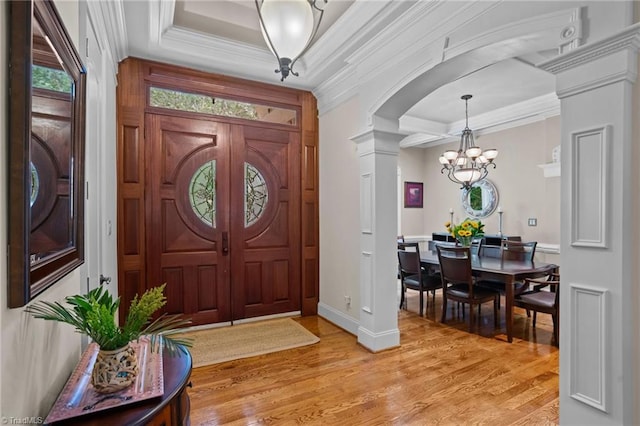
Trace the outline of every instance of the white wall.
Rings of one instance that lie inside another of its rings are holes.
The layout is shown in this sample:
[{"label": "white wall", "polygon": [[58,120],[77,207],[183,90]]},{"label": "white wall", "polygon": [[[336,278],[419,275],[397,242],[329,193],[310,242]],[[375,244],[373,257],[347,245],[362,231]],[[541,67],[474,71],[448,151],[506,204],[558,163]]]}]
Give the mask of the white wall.
[{"label": "white wall", "polygon": [[[8,419],[29,416],[45,416],[78,360],[80,352],[80,336],[67,326],[33,319],[21,309],[7,309],[7,283],[3,279],[0,294],[0,325],[1,329],[0,346],[1,353],[0,366],[0,417]],[[7,59],[7,43],[0,44],[0,91],[2,99],[0,103],[0,164],[7,164],[7,96],[8,92]],[[79,270],[75,270],[36,300],[61,300],[65,296],[81,292]],[[78,6],[76,2],[58,1],[56,5],[67,26],[76,45],[78,40]],[[0,176],[0,222],[6,230],[7,214],[7,174],[3,172]],[[0,276],[7,277],[6,251],[7,239],[6,232],[0,232]],[[3,2],[0,6],[0,21],[5,33],[5,41],[8,36],[8,2]]]},{"label": "white wall", "polygon": [[[401,234],[409,237],[413,236],[420,237],[425,235],[424,218],[424,212],[431,208],[430,200],[425,196],[423,200],[423,208],[404,208],[404,182],[424,182],[425,154],[425,150],[420,148],[409,148],[407,149],[401,149],[398,156],[398,163],[401,174],[400,200],[401,224]],[[426,182],[424,186],[426,191]]]},{"label": "white wall", "polygon": [[[360,243],[359,238],[360,223],[359,212],[360,204],[359,193],[359,168],[356,144],[349,139],[356,134],[355,118],[359,107],[357,98],[352,98],[339,107],[319,117],[319,125],[321,129],[319,141],[319,169],[320,191],[319,197],[320,217],[320,297],[319,314],[355,334],[359,315],[360,298],[359,281],[360,277],[359,266]],[[351,303],[347,305],[345,296],[351,297]]]}]

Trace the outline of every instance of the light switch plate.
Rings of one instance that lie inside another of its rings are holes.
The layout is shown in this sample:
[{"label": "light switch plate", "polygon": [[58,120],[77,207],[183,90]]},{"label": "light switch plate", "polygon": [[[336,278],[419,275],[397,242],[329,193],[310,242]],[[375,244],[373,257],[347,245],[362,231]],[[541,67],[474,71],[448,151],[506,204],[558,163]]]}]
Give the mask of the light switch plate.
[{"label": "light switch plate", "polygon": [[528,226],[537,226],[537,218],[529,218],[528,221]]}]

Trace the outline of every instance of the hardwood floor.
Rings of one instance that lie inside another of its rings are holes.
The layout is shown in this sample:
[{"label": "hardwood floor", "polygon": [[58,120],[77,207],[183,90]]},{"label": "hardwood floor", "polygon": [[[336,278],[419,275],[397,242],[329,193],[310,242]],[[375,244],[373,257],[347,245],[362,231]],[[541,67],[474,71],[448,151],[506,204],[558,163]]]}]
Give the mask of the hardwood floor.
[{"label": "hardwood floor", "polygon": [[504,332],[504,306],[501,313],[502,330],[494,330],[491,306],[483,306],[480,333],[468,334],[467,322],[461,318],[451,302],[446,324],[440,324],[440,299],[436,299],[436,308],[430,303],[425,317],[418,317],[417,293],[408,292],[408,310],[398,311],[401,347],[374,354],[357,344],[357,338],[317,316],[298,318],[299,322],[322,339],[316,345],[194,369],[192,374],[191,417],[193,425],[307,424],[312,425],[450,425],[473,424],[512,425],[545,425],[558,423],[558,349],[550,344],[552,329],[550,316],[540,314],[535,332],[523,311],[515,308],[514,343],[508,344]]}]

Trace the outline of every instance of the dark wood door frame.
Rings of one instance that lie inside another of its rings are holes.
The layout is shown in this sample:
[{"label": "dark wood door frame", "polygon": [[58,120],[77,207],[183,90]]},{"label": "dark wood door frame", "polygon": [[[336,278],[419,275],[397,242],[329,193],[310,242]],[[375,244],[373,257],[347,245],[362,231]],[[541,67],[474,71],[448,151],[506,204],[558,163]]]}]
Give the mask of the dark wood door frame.
[{"label": "dark wood door frame", "polygon": [[[120,315],[122,320],[133,297],[143,292],[149,284],[145,262],[146,254],[146,234],[153,231],[145,229],[145,192],[149,183],[145,181],[145,165],[149,161],[145,157],[145,113],[154,111],[148,104],[148,88],[152,85],[242,101],[295,109],[299,112],[299,120],[295,130],[299,135],[300,183],[299,187],[300,205],[299,223],[300,231],[299,257],[300,267],[300,303],[302,315],[316,315],[319,298],[319,251],[318,164],[318,125],[316,100],[313,93],[225,76],[197,71],[181,67],[133,58],[127,58],[119,65],[117,98],[118,154],[118,288],[122,301]],[[247,125],[252,125],[245,120],[229,118],[227,122]]]}]

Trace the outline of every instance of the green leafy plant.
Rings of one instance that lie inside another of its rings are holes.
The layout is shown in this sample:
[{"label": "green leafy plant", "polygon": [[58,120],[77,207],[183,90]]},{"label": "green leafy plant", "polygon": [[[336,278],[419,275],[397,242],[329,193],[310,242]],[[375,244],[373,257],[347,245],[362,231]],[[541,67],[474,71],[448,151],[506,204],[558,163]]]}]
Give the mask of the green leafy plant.
[{"label": "green leafy plant", "polygon": [[130,341],[137,340],[142,336],[148,335],[150,339],[152,350],[159,346],[165,346],[171,355],[186,353],[186,347],[192,347],[192,339],[178,337],[174,335],[183,332],[180,328],[191,323],[190,319],[185,319],[178,315],[169,315],[165,314],[152,321],[153,314],[159,309],[166,304],[166,298],[163,293],[166,284],[161,285],[147,290],[141,297],[135,296],[131,303],[129,311],[123,326],[117,326],[116,321],[116,316],[120,303],[120,298],[113,299],[109,292],[102,286],[92,290],[88,294],[69,296],[65,298],[68,307],[56,302],[41,301],[28,306],[25,310],[36,318],[62,322],[74,326],[77,332],[87,335],[103,350],[113,350],[126,346]]}]

